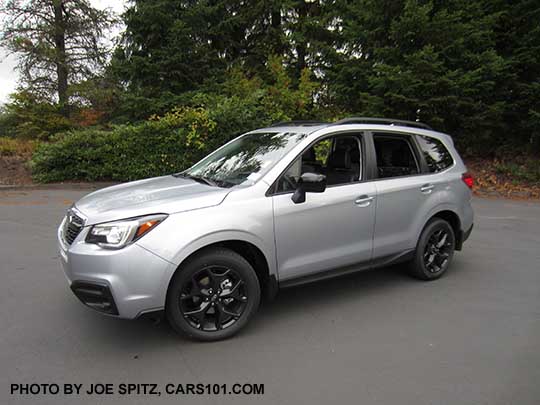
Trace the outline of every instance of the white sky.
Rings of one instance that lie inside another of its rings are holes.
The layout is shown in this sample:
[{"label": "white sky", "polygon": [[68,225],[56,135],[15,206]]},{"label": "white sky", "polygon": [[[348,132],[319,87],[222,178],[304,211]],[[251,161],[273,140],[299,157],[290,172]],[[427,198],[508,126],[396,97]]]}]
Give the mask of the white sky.
[{"label": "white sky", "polygon": [[[17,83],[18,76],[14,69],[16,65],[16,56],[12,55],[7,56],[5,50],[0,48],[0,105],[7,101],[9,94],[15,91]],[[113,9],[113,11],[119,14],[123,12],[126,0],[90,0],[90,3],[95,7],[100,9],[109,8]]]}]

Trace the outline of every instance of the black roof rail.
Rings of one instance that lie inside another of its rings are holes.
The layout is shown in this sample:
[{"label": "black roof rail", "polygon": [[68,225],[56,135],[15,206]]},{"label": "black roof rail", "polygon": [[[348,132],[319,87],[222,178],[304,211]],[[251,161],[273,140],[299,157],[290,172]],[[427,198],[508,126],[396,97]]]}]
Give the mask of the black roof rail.
[{"label": "black roof rail", "polygon": [[327,122],[312,120],[296,120],[294,121],[284,121],[275,123],[269,126],[270,127],[291,126],[312,126],[319,125],[328,124]]},{"label": "black roof rail", "polygon": [[332,125],[351,124],[360,124],[365,123],[370,124],[393,125],[397,125],[413,127],[431,130],[433,129],[429,125],[419,122],[403,120],[386,118],[355,117],[349,117],[332,123]]}]

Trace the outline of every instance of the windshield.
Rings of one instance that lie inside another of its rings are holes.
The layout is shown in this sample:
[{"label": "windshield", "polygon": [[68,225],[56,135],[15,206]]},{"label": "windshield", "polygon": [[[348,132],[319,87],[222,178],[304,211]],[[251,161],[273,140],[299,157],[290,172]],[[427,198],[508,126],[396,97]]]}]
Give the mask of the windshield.
[{"label": "windshield", "polygon": [[253,133],[242,136],[207,157],[189,169],[183,172],[181,175],[202,179],[223,187],[231,187],[245,182],[251,184],[261,177],[291,149],[307,136],[307,134],[284,132],[274,133]]}]

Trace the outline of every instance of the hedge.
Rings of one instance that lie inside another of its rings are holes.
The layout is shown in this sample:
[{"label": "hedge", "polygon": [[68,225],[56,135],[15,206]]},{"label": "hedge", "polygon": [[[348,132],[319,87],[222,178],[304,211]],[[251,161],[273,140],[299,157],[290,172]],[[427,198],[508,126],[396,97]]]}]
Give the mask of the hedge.
[{"label": "hedge", "polygon": [[78,130],[58,135],[50,142],[41,144],[36,150],[31,160],[31,164],[34,180],[38,182],[52,182],[68,180],[83,180],[87,181],[106,180],[126,181],[178,172],[188,167],[217,147],[243,132],[264,125],[268,120],[260,110],[249,106],[236,99],[225,98],[211,108],[205,107],[185,107],[176,109],[160,117],[154,117],[140,124],[116,126],[108,130],[92,129]]}]

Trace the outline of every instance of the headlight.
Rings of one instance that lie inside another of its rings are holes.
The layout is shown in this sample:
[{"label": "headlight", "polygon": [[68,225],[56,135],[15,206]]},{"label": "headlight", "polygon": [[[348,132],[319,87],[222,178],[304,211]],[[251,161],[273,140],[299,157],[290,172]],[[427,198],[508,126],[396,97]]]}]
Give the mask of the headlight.
[{"label": "headlight", "polygon": [[100,224],[92,226],[86,238],[86,243],[93,243],[105,248],[120,249],[137,240],[154,228],[167,217],[167,215],[159,214],[119,221]]}]

